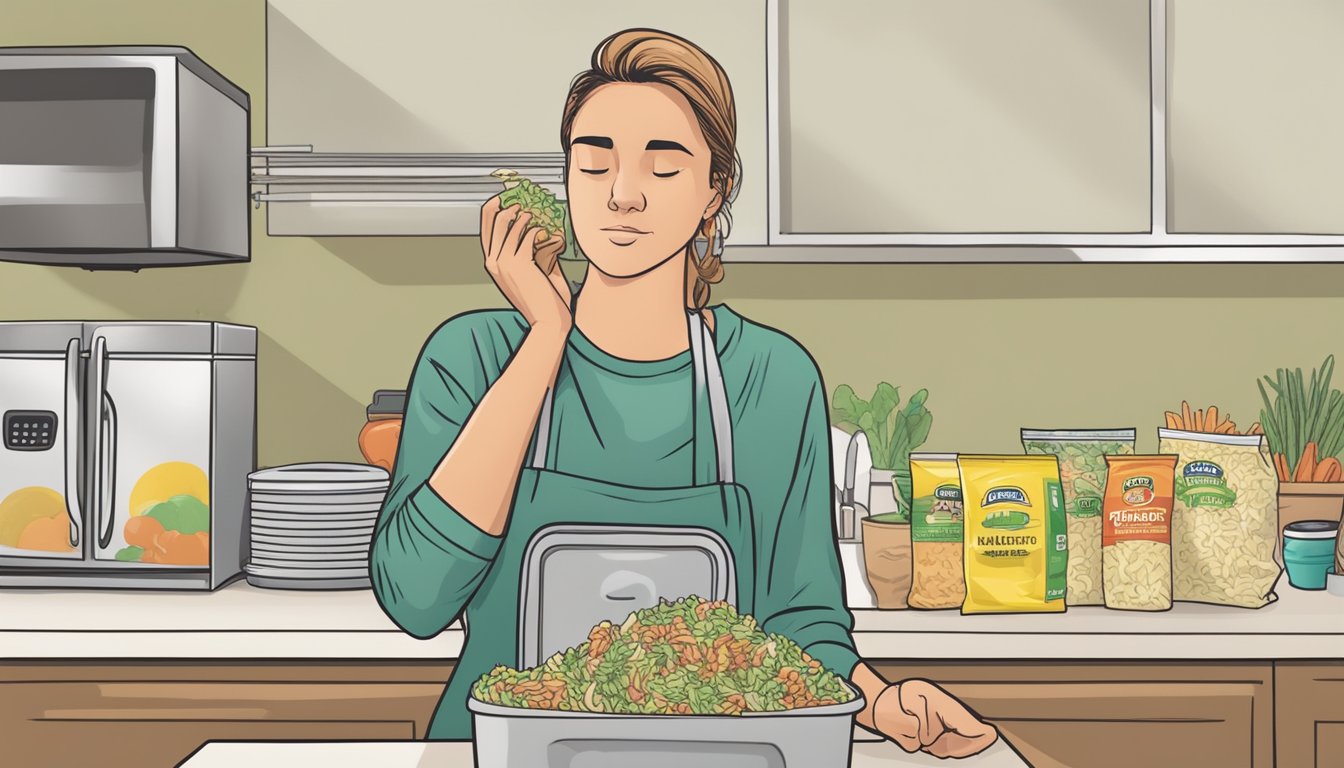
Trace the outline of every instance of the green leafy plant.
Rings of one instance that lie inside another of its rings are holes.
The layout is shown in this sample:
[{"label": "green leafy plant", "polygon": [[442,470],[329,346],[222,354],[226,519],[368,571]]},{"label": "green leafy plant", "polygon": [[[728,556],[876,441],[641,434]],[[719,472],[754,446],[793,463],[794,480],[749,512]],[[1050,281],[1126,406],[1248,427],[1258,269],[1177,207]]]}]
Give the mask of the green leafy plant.
[{"label": "green leafy plant", "polygon": [[[1334,480],[1339,468],[1338,457],[1344,453],[1344,392],[1330,386],[1334,365],[1334,355],[1328,355],[1319,369],[1311,371],[1309,383],[1304,380],[1302,369],[1277,369],[1275,379],[1267,375],[1257,384],[1265,407],[1261,411],[1261,425],[1278,468],[1281,480],[1312,481]],[[1265,385],[1275,394],[1272,400]]]},{"label": "green leafy plant", "polygon": [[931,429],[932,415],[925,406],[929,394],[927,389],[919,389],[902,408],[899,390],[887,382],[880,382],[869,401],[858,397],[848,384],[836,387],[832,401],[832,420],[835,425],[852,433],[856,429],[862,429],[868,437],[874,468],[891,471],[897,492],[896,499],[904,517],[908,518],[911,507],[911,482],[908,455],[924,443]]}]

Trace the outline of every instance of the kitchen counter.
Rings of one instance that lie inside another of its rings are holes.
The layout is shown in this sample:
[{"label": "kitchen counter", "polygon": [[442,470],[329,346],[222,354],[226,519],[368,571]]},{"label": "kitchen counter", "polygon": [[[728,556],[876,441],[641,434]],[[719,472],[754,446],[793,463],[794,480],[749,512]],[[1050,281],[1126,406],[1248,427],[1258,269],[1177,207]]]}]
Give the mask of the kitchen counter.
[{"label": "kitchen counter", "polygon": [[[125,658],[453,660],[460,654],[464,634],[455,625],[431,640],[418,640],[402,632],[385,616],[370,590],[309,592],[257,589],[240,580],[213,593],[0,589],[0,659]],[[855,610],[855,641],[865,658],[924,660],[984,658],[987,640],[999,648],[1012,648],[1012,660],[1159,660],[1344,659],[1344,598],[1293,589],[1282,580],[1277,602],[1259,610],[1179,603],[1169,612],[1147,614],[1077,606],[1062,614],[962,615],[956,611],[895,611]]]},{"label": "kitchen counter", "polygon": [[[233,768],[244,765],[254,768],[292,768],[298,766],[319,765],[325,768],[459,768],[466,768],[475,765],[471,742],[338,742],[318,743],[210,742],[179,764],[179,768]],[[946,766],[947,762],[922,753],[908,754],[889,741],[855,742],[850,763],[851,768],[903,768],[907,766]],[[1027,764],[1001,740],[976,758],[959,762],[967,768],[1016,768]]]}]

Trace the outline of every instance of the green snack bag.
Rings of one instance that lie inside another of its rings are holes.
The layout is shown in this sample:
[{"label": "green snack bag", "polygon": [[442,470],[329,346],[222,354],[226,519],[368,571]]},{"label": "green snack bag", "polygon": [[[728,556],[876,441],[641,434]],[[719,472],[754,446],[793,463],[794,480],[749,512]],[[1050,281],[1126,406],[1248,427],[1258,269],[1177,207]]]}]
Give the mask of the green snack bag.
[{"label": "green snack bag", "polygon": [[1102,505],[1107,474],[1106,455],[1133,455],[1136,431],[1132,428],[1107,430],[1049,430],[1023,429],[1020,434],[1026,454],[1057,456],[1059,463],[1069,541],[1067,601],[1070,605],[1104,605],[1102,570]]}]

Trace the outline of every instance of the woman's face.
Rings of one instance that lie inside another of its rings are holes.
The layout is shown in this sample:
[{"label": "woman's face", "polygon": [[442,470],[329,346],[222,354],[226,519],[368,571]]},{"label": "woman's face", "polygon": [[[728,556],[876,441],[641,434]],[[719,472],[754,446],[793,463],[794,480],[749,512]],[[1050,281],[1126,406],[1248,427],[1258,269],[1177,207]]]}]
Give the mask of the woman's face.
[{"label": "woman's face", "polygon": [[710,185],[710,151],[687,100],[673,88],[659,84],[610,83],[596,88],[575,116],[570,143],[566,190],[575,238],[592,265],[603,273],[617,278],[641,275],[680,253],[705,219],[716,213],[722,199]]}]

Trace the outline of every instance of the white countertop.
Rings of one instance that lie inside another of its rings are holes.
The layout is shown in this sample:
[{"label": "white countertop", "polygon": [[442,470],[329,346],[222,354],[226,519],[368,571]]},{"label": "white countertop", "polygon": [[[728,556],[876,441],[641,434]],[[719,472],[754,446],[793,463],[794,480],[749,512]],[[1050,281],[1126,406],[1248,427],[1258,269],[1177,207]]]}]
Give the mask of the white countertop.
[{"label": "white countertop", "polygon": [[[418,640],[400,631],[383,613],[370,590],[315,592],[258,589],[240,581],[212,593],[86,590],[0,589],[0,659],[226,658],[451,660],[459,655],[464,635],[454,626],[431,640]],[[1279,585],[1279,602],[1258,610],[1178,603],[1172,611],[1150,614],[1077,606],[1062,614],[962,615],[957,611],[893,611],[855,610],[855,640],[861,655],[872,659],[959,660],[984,658],[987,637],[995,648],[1015,648],[1005,660],[1027,660],[1344,659],[1344,597],[1292,589],[1284,578]]]},{"label": "white countertop", "polygon": [[[382,742],[208,742],[180,764],[178,768],[234,768],[245,765],[249,768],[293,768],[297,766],[321,766],[328,768],[469,768],[475,765],[471,742],[386,741]],[[947,766],[948,762],[923,753],[907,754],[893,743],[884,741],[866,741],[854,743],[850,768],[900,768],[926,766]],[[979,755],[956,763],[967,768],[1020,768],[1029,765],[1001,740]]]}]

